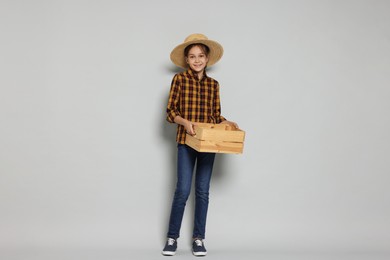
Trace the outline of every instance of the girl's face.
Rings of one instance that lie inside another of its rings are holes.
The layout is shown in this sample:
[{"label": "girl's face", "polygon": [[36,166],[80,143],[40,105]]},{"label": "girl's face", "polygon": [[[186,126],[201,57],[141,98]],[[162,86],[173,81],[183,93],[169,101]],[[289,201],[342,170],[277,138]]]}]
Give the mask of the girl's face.
[{"label": "girl's face", "polygon": [[206,66],[208,61],[208,57],[207,56],[202,49],[198,46],[194,46],[189,50],[188,55],[186,58],[186,60],[189,65],[191,69],[198,73],[201,72],[203,72]]}]

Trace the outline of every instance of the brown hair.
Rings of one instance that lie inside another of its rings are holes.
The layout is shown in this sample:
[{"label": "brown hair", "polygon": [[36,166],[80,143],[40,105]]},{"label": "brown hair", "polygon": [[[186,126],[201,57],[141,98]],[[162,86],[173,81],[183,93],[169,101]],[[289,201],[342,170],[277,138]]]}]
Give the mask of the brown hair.
[{"label": "brown hair", "polygon": [[187,57],[189,52],[192,48],[193,47],[198,46],[206,55],[208,58],[210,50],[208,46],[204,44],[198,43],[193,43],[195,44],[188,45],[184,50],[184,56]]}]

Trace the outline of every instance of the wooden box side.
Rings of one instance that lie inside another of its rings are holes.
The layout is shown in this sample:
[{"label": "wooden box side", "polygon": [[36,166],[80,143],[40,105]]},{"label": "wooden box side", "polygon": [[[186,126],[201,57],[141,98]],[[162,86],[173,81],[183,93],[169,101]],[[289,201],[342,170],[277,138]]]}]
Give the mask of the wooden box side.
[{"label": "wooden box side", "polygon": [[188,134],[186,134],[186,138],[185,143],[192,148],[199,152],[200,152],[200,140],[199,140],[192,136]]},{"label": "wooden box side", "polygon": [[229,125],[217,124],[218,125],[210,124],[197,124],[194,128],[196,135],[194,136],[198,139],[203,140],[214,141],[237,142],[244,142],[245,136],[245,132],[239,129],[232,129]]},{"label": "wooden box side", "polygon": [[188,145],[199,152],[225,153],[237,154],[241,154],[243,151],[243,143],[227,142],[222,141],[218,141],[200,140],[193,136],[187,134],[186,137],[186,144]]}]

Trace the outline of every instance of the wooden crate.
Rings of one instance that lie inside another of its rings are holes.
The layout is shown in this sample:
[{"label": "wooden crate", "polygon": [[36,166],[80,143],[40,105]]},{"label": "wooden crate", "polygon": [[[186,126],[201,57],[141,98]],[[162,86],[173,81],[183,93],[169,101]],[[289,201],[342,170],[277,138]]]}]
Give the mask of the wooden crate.
[{"label": "wooden crate", "polygon": [[200,152],[227,153],[240,154],[243,152],[243,148],[245,136],[245,132],[239,129],[236,129],[226,124],[214,124],[198,123],[195,127],[194,125],[195,135],[193,136],[186,134],[186,144],[196,150]]}]

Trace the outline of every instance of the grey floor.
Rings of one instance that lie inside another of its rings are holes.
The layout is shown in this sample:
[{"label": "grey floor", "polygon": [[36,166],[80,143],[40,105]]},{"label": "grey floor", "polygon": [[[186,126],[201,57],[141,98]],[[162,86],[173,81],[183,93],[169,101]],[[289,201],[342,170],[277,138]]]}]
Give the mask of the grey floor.
[{"label": "grey floor", "polygon": [[[6,249],[0,251],[0,259],[3,260],[118,260],[141,259],[197,259],[191,253],[189,248],[185,248],[179,249],[176,255],[172,257],[168,257],[162,256],[160,250],[154,249],[102,249],[70,249]],[[225,249],[217,248],[209,251],[208,256],[199,259],[221,259],[225,260],[229,259],[252,260],[312,260],[386,260],[390,259],[390,252],[326,252],[327,251],[319,252],[265,252],[253,250],[243,250]]]}]

